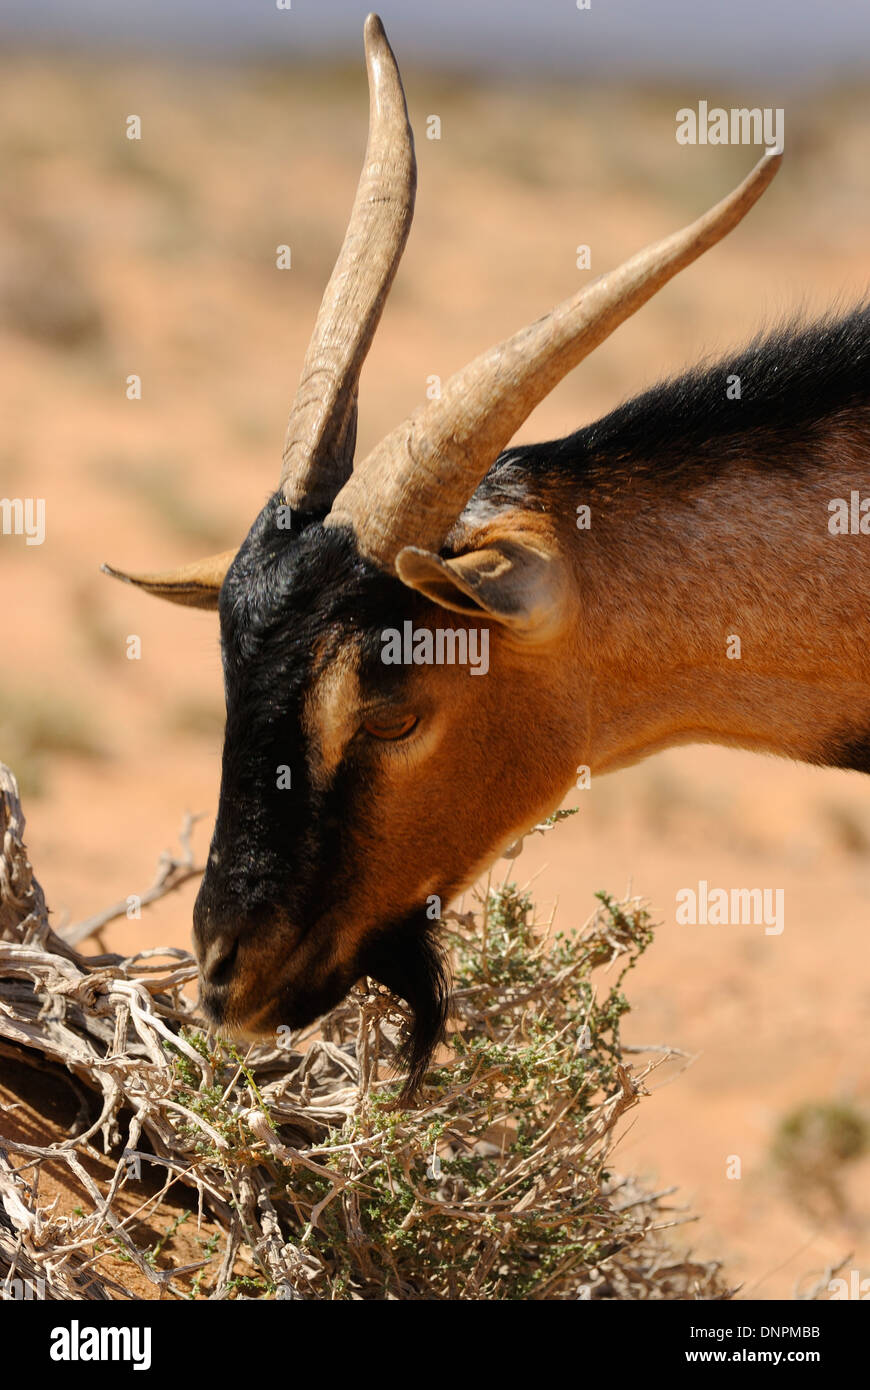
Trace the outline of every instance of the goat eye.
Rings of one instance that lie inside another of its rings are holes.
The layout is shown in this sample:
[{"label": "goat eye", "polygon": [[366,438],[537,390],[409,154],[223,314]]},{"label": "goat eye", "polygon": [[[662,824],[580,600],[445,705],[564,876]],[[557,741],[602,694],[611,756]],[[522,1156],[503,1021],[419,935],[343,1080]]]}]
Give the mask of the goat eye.
[{"label": "goat eye", "polygon": [[413,714],[391,716],[385,714],[366,718],[362,725],[364,731],[373,737],[383,741],[396,741],[408,735],[416,726],[419,718]]}]

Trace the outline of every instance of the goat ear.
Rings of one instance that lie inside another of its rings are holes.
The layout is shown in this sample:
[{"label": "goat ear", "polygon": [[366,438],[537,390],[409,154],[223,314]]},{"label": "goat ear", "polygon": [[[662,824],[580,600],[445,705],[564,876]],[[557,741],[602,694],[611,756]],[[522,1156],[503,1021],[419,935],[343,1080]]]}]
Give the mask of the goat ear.
[{"label": "goat ear", "polygon": [[153,595],[181,605],[202,609],[217,610],[219,591],[236,551],[230,550],[181,567],[175,570],[149,574],[129,573],[118,570],[105,564],[101,566],[102,572],[112,577],[134,585]]},{"label": "goat ear", "polygon": [[414,547],[406,547],[399,552],[395,562],[398,575],[405,585],[421,593],[444,608],[471,616],[483,614],[520,635],[535,639],[548,635],[561,621],[564,610],[564,570],[558,558],[548,551],[536,548],[526,542],[501,541],[490,546],[446,560],[431,552]]}]

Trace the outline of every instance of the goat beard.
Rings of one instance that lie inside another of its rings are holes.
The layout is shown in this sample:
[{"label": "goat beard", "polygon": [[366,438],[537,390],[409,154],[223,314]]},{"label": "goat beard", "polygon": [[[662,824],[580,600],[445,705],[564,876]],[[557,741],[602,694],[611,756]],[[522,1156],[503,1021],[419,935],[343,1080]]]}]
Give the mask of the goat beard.
[{"label": "goat beard", "polygon": [[422,909],[381,931],[362,953],[361,970],[406,1001],[410,1008],[412,1016],[401,1044],[398,1060],[401,1069],[408,1074],[399,1100],[405,1104],[412,1101],[429,1067],[436,1048],[444,1038],[450,998],[448,969],[443,947],[437,936],[437,923],[430,921]]}]

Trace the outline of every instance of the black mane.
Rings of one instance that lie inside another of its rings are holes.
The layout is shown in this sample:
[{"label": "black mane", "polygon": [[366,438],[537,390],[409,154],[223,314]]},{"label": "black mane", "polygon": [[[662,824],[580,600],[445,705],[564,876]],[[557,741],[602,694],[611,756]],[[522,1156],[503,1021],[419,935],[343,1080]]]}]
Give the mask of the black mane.
[{"label": "black mane", "polygon": [[[518,501],[521,488],[561,476],[577,482],[605,468],[612,479],[614,467],[650,473],[663,482],[707,478],[748,455],[765,466],[794,470],[809,466],[818,452],[811,447],[836,416],[842,424],[870,431],[870,299],[843,315],[831,314],[811,324],[797,319],[758,336],[741,350],[661,382],[591,424],[560,440],[511,449],[500,456],[479,488],[476,499]],[[734,375],[741,380],[741,399],[727,398],[727,380]]]}]

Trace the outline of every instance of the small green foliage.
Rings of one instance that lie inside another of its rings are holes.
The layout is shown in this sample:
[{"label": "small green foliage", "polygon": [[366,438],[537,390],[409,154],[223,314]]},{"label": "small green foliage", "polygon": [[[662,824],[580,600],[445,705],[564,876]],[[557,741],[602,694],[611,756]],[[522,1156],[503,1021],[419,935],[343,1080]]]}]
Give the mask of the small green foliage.
[{"label": "small green foliage", "polygon": [[870,1146],[870,1126],[865,1116],[847,1101],[804,1102],[794,1108],[781,1119],[773,1138],[772,1158],[782,1177],[786,1190],[803,1211],[819,1221],[827,1221],[833,1216],[840,1220],[852,1222],[856,1220],[845,1181],[848,1165],[865,1156]]},{"label": "small green foliage", "polygon": [[211,1085],[204,1085],[201,1071],[189,1057],[172,1043],[165,1043],[166,1051],[172,1055],[173,1067],[178,1084],[176,1099],[194,1116],[198,1116],[225,1141],[226,1147],[219,1147],[206,1128],[191,1120],[180,1119],[177,1131],[178,1137],[191,1152],[199,1158],[217,1163],[227,1172],[239,1167],[257,1164],[258,1158],[253,1151],[255,1140],[238,1109],[238,1095],[232,1096],[235,1082],[242,1078],[249,1087],[251,1100],[268,1115],[265,1104],[251,1072],[239,1056],[235,1046],[219,1038],[212,1040],[198,1030],[182,1029],[181,1035],[212,1067],[216,1078]]},{"label": "small green foliage", "polygon": [[[219,1232],[213,1232],[205,1241],[199,1240],[204,1260],[211,1261],[217,1253],[220,1240]],[[190,1300],[194,1300],[204,1295],[203,1282],[208,1276],[208,1270],[206,1266],[195,1273],[188,1296]]]},{"label": "small green foliage", "polygon": [[[373,1091],[358,1114],[325,1140],[317,1160],[331,1177],[293,1168],[285,1198],[307,1211],[322,1203],[316,1225],[306,1222],[299,1231],[303,1248],[314,1253],[328,1275],[329,1297],[391,1297],[511,1299],[575,1297],[589,1270],[637,1228],[614,1214],[602,1187],[602,1103],[620,1095],[619,1024],[628,1007],[618,983],[652,939],[648,914],[640,904],[619,905],[602,893],[600,908],[585,931],[545,940],[535,924],[532,900],[512,883],[488,894],[478,921],[445,925],[454,964],[454,1029],[450,1037],[452,1056],[431,1071],[418,1108],[396,1109],[397,1084]],[[623,968],[600,999],[589,976],[594,966],[620,956]]]},{"label": "small green foliage", "polygon": [[[653,938],[648,912],[638,900],[622,904],[601,892],[595,914],[581,931],[546,934],[537,923],[529,894],[510,883],[489,892],[475,913],[449,914],[441,929],[454,966],[449,1039],[411,1108],[401,1105],[402,1079],[394,1069],[401,1039],[397,1001],[379,988],[356,990],[319,1024],[320,1038],[309,1039],[310,1052],[238,1051],[234,1044],[190,1028],[181,1037],[208,1065],[208,1074],[173,1042],[164,1044],[172,1066],[173,1125],[184,1158],[222,1191],[250,1249],[254,1270],[235,1269],[223,1287],[224,1297],[348,1299],[576,1299],[584,1289],[603,1297],[686,1297],[700,1289],[721,1295],[715,1267],[669,1262],[650,1228],[659,1216],[655,1201],[609,1171],[608,1152],[620,1117],[642,1094],[622,1056],[620,1028],[628,1007],[622,981]],[[266,1195],[281,1240],[257,1238],[253,1191]],[[156,1261],[172,1229],[147,1256]],[[609,967],[603,987],[592,976],[603,966]],[[206,1287],[198,1274],[192,1296]]]},{"label": "small green foliage", "polygon": [[229,1293],[249,1299],[254,1298],[259,1298],[275,1293],[275,1285],[263,1278],[248,1276],[236,1276],[227,1281],[226,1288]]},{"label": "small green foliage", "polygon": [[780,1122],[773,1141],[773,1158],[779,1165],[805,1178],[832,1172],[861,1157],[867,1152],[870,1135],[867,1120],[851,1105],[845,1102],[808,1102],[792,1109]]},{"label": "small green foliage", "polygon": [[156,1263],[164,1247],[172,1238],[177,1230],[194,1215],[190,1210],[184,1210],[174,1217],[146,1257],[156,1268]]}]

